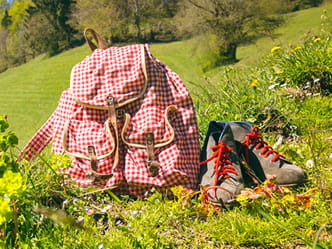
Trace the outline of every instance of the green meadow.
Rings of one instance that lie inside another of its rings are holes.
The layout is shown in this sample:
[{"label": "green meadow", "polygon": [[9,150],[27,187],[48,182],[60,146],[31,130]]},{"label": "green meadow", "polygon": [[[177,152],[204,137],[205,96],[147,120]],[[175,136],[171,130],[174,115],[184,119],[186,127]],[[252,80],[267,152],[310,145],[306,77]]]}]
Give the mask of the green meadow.
[{"label": "green meadow", "polygon": [[[0,74],[0,113],[7,115],[11,125],[11,129],[15,131],[20,139],[20,145],[25,144],[34,133],[45,122],[57,105],[61,92],[69,86],[71,68],[77,63],[90,54],[89,46],[84,45],[50,58],[45,56],[41,56],[26,64],[9,70]],[[332,5],[328,4],[325,6],[290,14],[287,18],[287,24],[278,29],[272,37],[264,37],[259,39],[253,44],[239,47],[237,56],[240,61],[233,67],[238,68],[253,67],[261,57],[268,53],[273,46],[296,44],[305,37],[313,36],[319,32],[321,28],[321,16],[325,8],[329,14],[332,10]],[[200,67],[195,54],[200,48],[204,46],[204,42],[197,42],[193,40],[188,40],[169,43],[151,44],[151,48],[153,55],[168,65],[174,71],[179,74],[194,96],[197,90],[194,84],[204,84],[204,77],[207,75],[218,81],[222,78],[222,71],[219,67],[209,72],[203,73]]]}]

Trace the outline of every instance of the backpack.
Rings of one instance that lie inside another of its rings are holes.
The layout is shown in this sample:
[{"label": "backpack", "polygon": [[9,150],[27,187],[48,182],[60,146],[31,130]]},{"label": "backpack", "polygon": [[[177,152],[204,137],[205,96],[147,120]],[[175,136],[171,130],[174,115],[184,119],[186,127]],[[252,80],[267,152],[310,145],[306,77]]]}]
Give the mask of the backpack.
[{"label": "backpack", "polygon": [[[70,87],[62,92],[58,106],[52,115],[30,140],[20,153],[20,157],[32,161],[52,140],[52,151],[57,154],[67,154],[73,158],[70,168],[63,169],[62,173],[69,175],[72,180],[83,187],[92,186],[100,188],[112,188],[117,187],[137,196],[142,196],[152,188],[162,191],[172,186],[179,185],[192,189],[197,187],[199,168],[199,156],[200,152],[197,121],[191,97],[180,77],[167,66],[151,55],[147,44],[137,44],[120,47],[107,47],[104,41],[97,32],[92,29],[86,29],[84,35],[93,53],[72,68],[70,80]],[[97,46],[87,37],[89,31],[97,41]]]}]

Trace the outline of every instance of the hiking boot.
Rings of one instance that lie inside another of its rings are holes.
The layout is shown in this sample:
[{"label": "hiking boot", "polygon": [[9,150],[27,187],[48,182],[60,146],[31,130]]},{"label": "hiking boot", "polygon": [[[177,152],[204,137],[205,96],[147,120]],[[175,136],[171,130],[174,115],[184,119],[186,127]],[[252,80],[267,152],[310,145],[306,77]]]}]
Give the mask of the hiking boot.
[{"label": "hiking boot", "polygon": [[207,134],[201,153],[201,160],[200,177],[199,181],[203,190],[207,196],[208,201],[214,205],[223,206],[230,206],[235,203],[236,197],[244,187],[242,173],[238,156],[236,151],[237,149],[233,136],[231,128],[228,122],[219,122],[213,121],[210,122]]},{"label": "hiking boot", "polygon": [[236,142],[240,159],[246,163],[253,172],[255,177],[261,182],[265,181],[268,176],[275,176],[278,184],[292,186],[304,183],[306,178],[305,172],[299,167],[293,164],[287,160],[264,141],[259,133],[259,127],[253,127],[250,123],[238,121],[230,122],[230,124],[235,142]]}]

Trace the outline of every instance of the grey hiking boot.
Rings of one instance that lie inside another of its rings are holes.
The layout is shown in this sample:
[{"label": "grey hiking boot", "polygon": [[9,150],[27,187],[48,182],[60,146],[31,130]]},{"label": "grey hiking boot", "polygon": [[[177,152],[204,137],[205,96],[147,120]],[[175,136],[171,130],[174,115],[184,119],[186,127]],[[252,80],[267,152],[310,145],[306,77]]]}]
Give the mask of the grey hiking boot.
[{"label": "grey hiking boot", "polygon": [[233,121],[235,122],[230,122],[230,126],[234,135],[234,139],[237,144],[238,149],[237,151],[241,159],[246,162],[250,169],[252,169],[254,174],[260,181],[264,181],[269,176],[275,176],[278,184],[292,186],[304,183],[306,178],[305,172],[299,167],[293,164],[287,160],[264,141],[259,133],[259,127],[253,127],[250,123]]},{"label": "grey hiking boot", "polygon": [[207,134],[201,153],[201,164],[200,177],[199,181],[203,190],[207,193],[208,201],[215,205],[224,206],[230,206],[235,203],[236,197],[244,187],[242,173],[238,156],[236,151],[237,149],[229,123],[226,122],[210,121]]}]

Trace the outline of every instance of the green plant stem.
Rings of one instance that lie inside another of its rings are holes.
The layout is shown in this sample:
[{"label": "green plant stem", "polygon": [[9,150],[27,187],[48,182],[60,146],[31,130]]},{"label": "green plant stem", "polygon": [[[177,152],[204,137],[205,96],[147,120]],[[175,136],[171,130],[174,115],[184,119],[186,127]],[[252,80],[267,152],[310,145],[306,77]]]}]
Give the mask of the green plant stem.
[{"label": "green plant stem", "polygon": [[19,235],[18,220],[17,209],[16,200],[13,200],[13,211],[14,221],[14,225],[15,227],[13,233],[14,231],[14,237],[16,241],[17,238],[18,233]]}]

